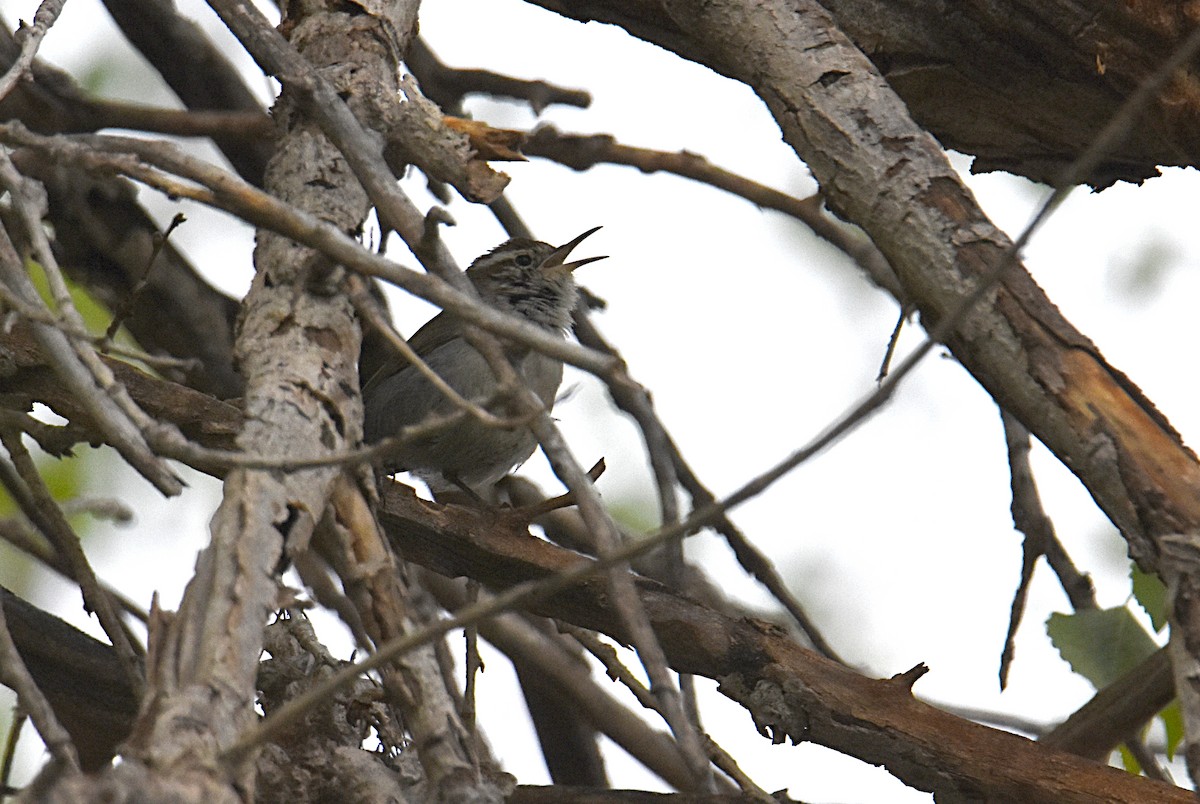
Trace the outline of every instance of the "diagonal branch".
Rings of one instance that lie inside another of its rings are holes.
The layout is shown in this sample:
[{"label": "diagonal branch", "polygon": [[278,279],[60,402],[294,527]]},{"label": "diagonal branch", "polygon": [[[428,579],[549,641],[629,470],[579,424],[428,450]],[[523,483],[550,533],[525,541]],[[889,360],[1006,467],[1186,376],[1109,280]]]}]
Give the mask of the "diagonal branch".
[{"label": "diagonal branch", "polygon": [[[777,742],[808,740],[883,766],[911,786],[955,800],[1019,800],[1024,802],[1147,801],[1192,801],[1190,792],[1056,752],[1020,737],[962,720],[917,701],[903,680],[871,680],[798,647],[776,629],[756,621],[724,617],[645,578],[634,578],[642,603],[674,668],[720,680],[722,691],[749,709],[762,733]],[[605,560],[595,562],[527,536],[522,525],[507,524],[471,510],[432,506],[396,485],[387,492],[381,521],[407,557],[445,575],[469,575],[502,592],[420,633],[381,647],[379,654],[330,678],[350,683],[360,670],[386,662],[391,653],[517,604],[625,640],[627,636],[602,579],[585,580],[610,565],[655,548],[663,539],[697,527],[716,513],[713,506],[645,541],[623,548]],[[301,713],[338,684],[330,682],[327,689],[295,700],[292,715]],[[254,740],[262,739],[284,724],[282,711],[256,731]]]},{"label": "diagonal branch", "polygon": [[[738,615],[725,615],[683,598],[644,578],[635,582],[674,669],[721,679],[738,672],[744,681],[726,688],[753,711],[759,711],[748,688],[765,681],[768,689],[790,689],[789,695],[809,696],[800,708],[816,715],[797,733],[873,763],[883,764],[907,782],[948,792],[961,790],[1022,791],[1011,795],[1027,801],[1073,801],[1072,796],[1106,796],[1115,801],[1187,801],[1189,794],[1061,754],[1044,752],[1026,740],[965,722],[912,700],[907,694],[896,699],[886,682],[874,682],[795,647],[776,627]],[[467,575],[499,590],[579,564],[579,555],[527,537],[526,532],[464,508],[435,506],[395,487],[388,490],[381,513],[383,523],[408,559],[448,576]],[[542,604],[534,609],[623,640],[624,631],[610,609],[605,584],[592,582]],[[159,416],[184,422],[192,415],[197,402],[154,389],[171,384],[148,378],[146,383],[127,383],[142,402],[149,398],[175,400],[174,407],[159,407]],[[197,435],[209,443],[238,422],[236,408],[213,408],[211,428]],[[710,504],[673,531],[677,534],[719,517],[724,509]],[[1056,780],[1040,799],[1031,791],[1038,774]],[[852,724],[839,714],[849,707],[857,713]],[[989,762],[987,756],[1009,756],[1005,763]],[[634,549],[651,549],[654,544],[644,543]],[[913,760],[914,744],[922,759]]]},{"label": "diagonal branch", "polygon": [[[74,342],[52,325],[34,323],[31,328],[43,349],[54,358],[54,365],[62,382],[74,392],[108,440],[122,456],[164,495],[171,496],[182,492],[182,482],[165,463],[152,453],[140,428],[148,419],[127,394],[89,345]],[[25,195],[28,180],[18,174],[7,154],[0,154],[0,183],[7,189],[22,220],[25,232],[33,246],[33,253],[42,265],[60,311],[73,328],[83,329],[82,319],[74,308],[56,265],[38,215],[32,208],[34,202]],[[43,304],[6,231],[0,231],[0,276],[10,289],[30,305]]]},{"label": "diagonal branch", "polygon": [[[751,7],[724,0],[698,6],[665,0],[666,16],[634,3],[602,0],[582,8],[550,1],[538,3],[572,16],[607,20],[750,85],[767,104],[786,138],[820,182],[831,210],[862,227],[887,257],[929,329],[936,329],[976,287],[980,278],[1000,272],[1012,251],[1011,241],[990,222],[958,178],[938,143],[912,120],[907,109],[866,58],[838,28],[823,7],[807,0],[762,2]],[[1179,670],[1184,654],[1200,654],[1200,568],[1195,541],[1200,531],[1200,465],[1177,433],[1134,384],[1103,358],[1096,346],[1065,319],[1026,272],[1013,265],[981,305],[944,337],[949,349],[1005,410],[1014,415],[1078,476],[1129,543],[1130,553],[1143,567],[1159,572],[1176,591],[1173,623],[1193,648],[1176,647],[1178,678],[1197,678],[1194,668]],[[1146,100],[1189,55],[1197,39],[1195,32],[1149,82],[1143,82],[1132,98]],[[1140,106],[1126,103],[1107,133],[1128,134]],[[1187,751],[1194,776],[1200,777],[1200,741]],[[1195,692],[1186,711],[1200,711],[1200,692]],[[1200,716],[1195,716],[1188,733],[1200,733]],[[1074,181],[1089,175],[1077,169]]]},{"label": "diagonal branch", "polygon": [[[203,31],[197,23],[180,14],[174,2],[157,0],[105,0],[106,9],[130,42],[162,76],[165,81],[186,106],[193,109],[233,112],[262,112],[262,105],[221,50]],[[214,141],[242,177],[256,186],[262,186],[264,169],[273,150],[273,140],[269,137],[247,138],[241,133],[214,132]]]},{"label": "diagonal branch", "polygon": [[538,116],[548,105],[557,104],[586,108],[591,104],[591,95],[585,90],[564,88],[543,81],[519,79],[487,70],[452,68],[441,62],[421,37],[414,37],[407,55],[406,63],[418,79],[425,94],[447,112],[457,113],[465,96],[474,93],[478,93],[527,101]]},{"label": "diagonal branch", "polygon": [[703,183],[741,197],[763,208],[775,210],[801,221],[815,234],[850,257],[870,281],[889,292],[903,305],[905,301],[904,290],[887,260],[868,239],[853,234],[849,228],[834,221],[821,211],[822,199],[818,194],[802,200],[714,165],[701,155],[687,151],[669,152],[627,145],[619,142],[611,135],[582,135],[561,133],[550,124],[538,127],[528,135],[520,150],[527,155],[549,159],[581,172],[601,163],[628,165],[645,173],[666,172]]},{"label": "diagonal branch", "polygon": [[35,13],[32,25],[21,24],[16,36],[20,41],[20,53],[0,78],[0,100],[4,99],[31,68],[40,44],[61,13],[66,0],[43,0]]}]

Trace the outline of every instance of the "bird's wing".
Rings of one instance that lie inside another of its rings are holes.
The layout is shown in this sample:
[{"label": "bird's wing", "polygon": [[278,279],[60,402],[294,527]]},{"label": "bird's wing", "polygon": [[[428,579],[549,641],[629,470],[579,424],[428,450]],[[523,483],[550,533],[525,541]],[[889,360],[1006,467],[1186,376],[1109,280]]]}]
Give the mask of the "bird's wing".
[{"label": "bird's wing", "polygon": [[420,328],[408,341],[410,345],[417,354],[423,356],[428,354],[461,334],[461,326],[458,319],[443,311],[437,315]]},{"label": "bird's wing", "polygon": [[[439,314],[422,326],[408,341],[411,348],[420,356],[426,356],[458,335],[459,326],[455,318],[444,312]],[[402,355],[393,353],[372,376],[363,388],[364,395],[368,396],[382,381],[394,375],[407,366],[410,362]]]}]

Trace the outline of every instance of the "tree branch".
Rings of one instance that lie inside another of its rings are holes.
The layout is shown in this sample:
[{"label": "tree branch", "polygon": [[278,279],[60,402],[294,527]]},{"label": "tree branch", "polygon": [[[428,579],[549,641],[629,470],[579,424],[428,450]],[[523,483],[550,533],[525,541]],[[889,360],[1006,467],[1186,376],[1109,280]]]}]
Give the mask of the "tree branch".
[{"label": "tree branch", "polygon": [[[780,742],[786,737],[817,742],[887,768],[907,784],[951,798],[1060,802],[1102,800],[1135,802],[1161,795],[1163,801],[1190,801],[1190,793],[1063,754],[1051,752],[1023,738],[964,721],[919,702],[897,682],[870,680],[798,647],[772,626],[752,620],[730,618],[678,596],[651,580],[635,578],[638,593],[674,669],[720,680],[723,692],[749,708],[762,730]],[[579,555],[525,536],[523,529],[492,521],[485,525],[474,512],[424,503],[394,485],[386,491],[381,520],[407,557],[445,575],[468,575],[497,590],[580,567]],[[606,633],[621,642],[627,638],[601,580],[585,581],[531,605],[534,611]]]}]

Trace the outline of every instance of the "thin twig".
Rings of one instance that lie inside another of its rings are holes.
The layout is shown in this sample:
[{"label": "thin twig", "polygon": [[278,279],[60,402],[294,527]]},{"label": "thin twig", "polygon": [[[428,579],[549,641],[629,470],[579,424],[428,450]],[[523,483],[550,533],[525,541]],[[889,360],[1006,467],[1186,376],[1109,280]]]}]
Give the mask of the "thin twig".
[{"label": "thin twig", "polygon": [[661,714],[658,703],[650,692],[618,658],[615,648],[602,640],[593,632],[564,621],[556,621],[556,627],[561,632],[569,635],[603,665],[609,678],[624,685],[643,708]]},{"label": "thin twig", "polygon": [[731,754],[725,749],[708,733],[702,731],[702,738],[705,744],[705,750],[713,764],[735,782],[740,790],[753,800],[769,804],[778,804],[778,800],[758,785],[741,768]]},{"label": "thin twig", "polygon": [[0,605],[0,677],[5,685],[16,692],[19,705],[22,711],[30,717],[42,740],[56,761],[74,774],[80,771],[78,754],[69,734],[59,721],[50,704],[25,665],[9,631],[3,605]]},{"label": "thin twig", "polygon": [[0,100],[4,99],[29,70],[42,41],[61,13],[66,0],[43,0],[34,15],[32,25],[25,25],[23,21],[15,36],[21,44],[20,53],[10,67],[0,79]]},{"label": "thin twig", "polygon": [[804,223],[813,233],[850,257],[873,283],[886,290],[904,306],[906,297],[903,287],[886,258],[869,239],[836,222],[822,212],[822,199],[819,194],[800,199],[713,165],[701,155],[686,151],[674,153],[620,144],[612,135],[571,135],[562,133],[550,125],[542,125],[529,134],[522,147],[522,153],[549,159],[581,172],[601,163],[628,165],[645,173],[666,172],[709,185],[745,199],[758,206],[780,212]]},{"label": "thin twig", "polygon": [[132,689],[139,695],[144,686],[140,654],[121,621],[112,601],[100,584],[83,550],[78,538],[50,493],[22,441],[18,431],[0,427],[0,441],[8,452],[12,462],[0,461],[0,480],[23,512],[46,538],[69,568],[69,574],[78,583],[86,606],[95,613],[121,662]]},{"label": "thin twig", "polygon": [[1005,730],[1024,734],[1034,738],[1047,732],[1050,727],[1045,723],[1010,713],[936,701],[923,696],[916,696],[926,704],[966,720],[997,726]]},{"label": "thin twig", "polygon": [[264,111],[203,109],[173,109],[103,98],[56,95],[56,100],[71,107],[70,129],[74,132],[96,131],[106,128],[115,128],[181,137],[203,137],[221,140],[239,140],[258,144],[271,142],[276,133],[274,123]]},{"label": "thin twig", "polygon": [[[594,632],[561,621],[556,624],[562,632],[570,635],[604,666],[609,677],[625,686],[643,707],[662,715],[657,700],[650,692],[620,660],[614,648],[600,639]],[[700,730],[700,736],[709,760],[738,783],[739,788],[756,800],[774,803],[774,799],[742,772],[730,755],[708,734]]]},{"label": "thin twig", "polygon": [[10,787],[9,783],[15,758],[16,750],[21,731],[27,721],[27,715],[17,709],[12,715],[3,754],[3,761],[0,765],[0,802],[7,800]]},{"label": "thin twig", "polygon": [[1011,608],[1010,621],[1000,664],[1000,683],[1003,690],[1013,654],[1015,634],[1019,626],[1029,585],[1037,559],[1053,551],[1056,557],[1056,574],[1075,611],[1099,608],[1091,578],[1077,570],[1058,538],[1052,522],[1044,511],[1029,461],[1030,445],[1030,432],[1007,411],[1001,410],[1011,477],[1011,511],[1015,527],[1025,535],[1020,581]]},{"label": "thin twig", "polygon": [[511,429],[527,425],[527,418],[508,418],[497,416],[479,405],[465,398],[452,387],[417,354],[408,343],[383,316],[376,301],[368,293],[365,280],[358,276],[350,276],[347,283],[350,298],[360,316],[386,339],[391,346],[454,406],[485,425],[503,429]]},{"label": "thin twig", "polygon": [[129,348],[111,343],[108,336],[96,336],[85,328],[80,328],[62,318],[43,306],[31,304],[4,284],[0,284],[0,301],[14,313],[27,320],[52,326],[58,329],[69,338],[89,343],[98,348],[102,346],[105,353],[137,361],[159,369],[174,369],[191,370],[200,364],[196,358],[178,358],[162,355],[152,355],[141,350]]},{"label": "thin twig", "polygon": [[[476,719],[476,684],[478,673],[484,669],[478,646],[478,628],[475,623],[464,628],[465,658],[465,677],[461,715],[464,726],[474,739],[477,726]],[[478,602],[481,587],[478,581],[468,580],[467,598],[468,604]]]},{"label": "thin twig", "polygon": [[[713,777],[695,724],[685,710],[680,692],[672,682],[665,656],[623,564],[608,575],[612,602],[649,677],[652,691],[659,703],[660,709],[694,773],[698,790],[713,791]],[[576,504],[596,542],[601,557],[619,550],[621,542],[617,528],[586,473],[568,448],[560,431],[545,409],[531,427],[555,473],[576,497]],[[540,405],[540,400],[525,388],[525,407],[531,410]]]},{"label": "thin twig", "polygon": [[897,321],[890,336],[877,374],[876,381],[882,381],[887,375],[906,320],[913,312],[913,308],[902,306],[898,316]]},{"label": "thin twig", "polygon": [[104,345],[100,350],[107,352],[107,346],[112,342],[123,323],[132,314],[135,304],[149,285],[150,276],[159,255],[175,229],[187,220],[183,213],[176,213],[162,234],[156,232],[153,241],[152,248],[142,275],[133,286],[128,295],[117,308],[104,334]]},{"label": "thin twig", "polygon": [[557,104],[586,108],[591,104],[591,94],[584,90],[563,88],[540,80],[523,80],[486,70],[451,68],[440,61],[421,37],[414,37],[405,61],[420,81],[423,91],[443,109],[452,113],[458,109],[464,96],[468,94],[479,93],[527,101],[538,116],[548,105]]},{"label": "thin twig", "polygon": [[[152,453],[141,432],[152,420],[136,405],[93,349],[67,338],[55,328],[34,324],[33,331],[64,382],[74,390],[107,438],[129,464],[166,496],[174,496],[182,491],[183,483],[165,462]],[[42,225],[38,205],[29,196],[35,186],[44,194],[44,189],[18,173],[7,152],[0,151],[0,185],[9,192],[11,204],[20,217],[35,258],[41,265],[51,293],[60,313],[75,329],[86,329],[82,317],[75,308]],[[8,235],[0,232],[0,271],[8,286],[32,305],[41,301],[24,269]]]}]

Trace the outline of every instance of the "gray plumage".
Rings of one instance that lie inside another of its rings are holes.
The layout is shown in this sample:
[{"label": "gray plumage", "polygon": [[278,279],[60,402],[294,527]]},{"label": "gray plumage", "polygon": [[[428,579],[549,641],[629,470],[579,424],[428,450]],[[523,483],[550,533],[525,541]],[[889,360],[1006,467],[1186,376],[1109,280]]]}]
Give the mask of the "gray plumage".
[{"label": "gray plumage", "polygon": [[[597,229],[592,229],[560,247],[524,238],[513,238],[474,261],[466,273],[482,300],[500,310],[520,316],[564,338],[578,297],[572,270],[601,257],[565,262],[571,250]],[[489,426],[473,418],[462,418],[432,436],[404,445],[385,462],[386,472],[412,471],[436,492],[464,485],[485,496],[489,487],[530,457],[538,443],[528,428],[502,429]],[[364,386],[365,440],[373,443],[428,418],[455,413],[456,406],[403,357],[397,356],[382,366]],[[459,319],[442,311],[408,339],[412,348],[451,388],[473,403],[485,403],[495,394],[496,382],[483,357],[462,338]],[[507,350],[521,376],[548,408],[552,406],[563,376],[562,362],[524,347],[513,346]]]}]

